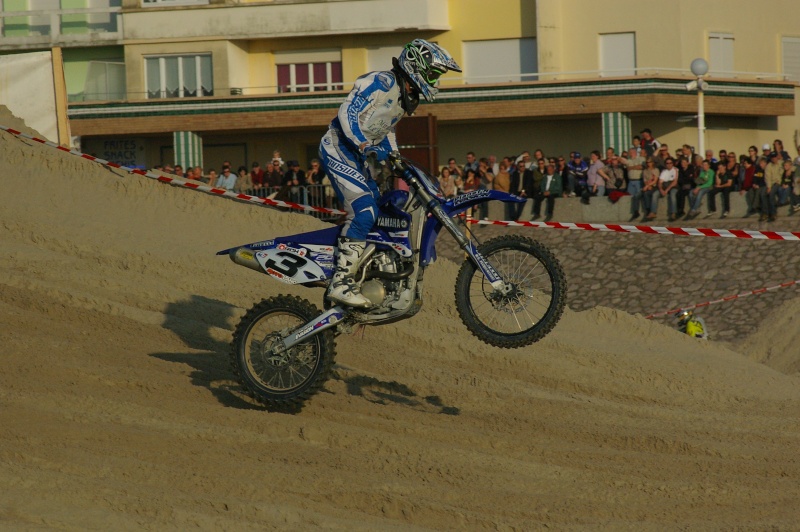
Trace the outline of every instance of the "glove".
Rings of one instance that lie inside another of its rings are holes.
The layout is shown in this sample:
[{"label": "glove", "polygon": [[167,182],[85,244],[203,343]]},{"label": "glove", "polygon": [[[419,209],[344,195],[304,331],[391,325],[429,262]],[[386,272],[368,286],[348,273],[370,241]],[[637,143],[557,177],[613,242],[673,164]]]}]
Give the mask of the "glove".
[{"label": "glove", "polygon": [[374,157],[379,162],[388,160],[389,156],[389,152],[385,149],[380,146],[375,146],[369,145],[364,148],[363,153],[366,158]]},{"label": "glove", "polygon": [[407,167],[399,151],[394,150],[388,153],[388,162],[391,167],[396,171],[401,172]]}]

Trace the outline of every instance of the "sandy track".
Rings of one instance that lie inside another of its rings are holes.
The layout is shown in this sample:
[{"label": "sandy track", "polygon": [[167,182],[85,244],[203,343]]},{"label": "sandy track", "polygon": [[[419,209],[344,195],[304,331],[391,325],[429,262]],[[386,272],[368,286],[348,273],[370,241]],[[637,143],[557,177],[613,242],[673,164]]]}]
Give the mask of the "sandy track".
[{"label": "sandy track", "polygon": [[781,373],[724,347],[692,340],[657,324],[604,307],[565,315],[553,334],[526,350],[506,351],[487,347],[469,335],[455,314],[452,291],[457,265],[441,260],[426,274],[426,307],[410,321],[367,330],[364,339],[339,336],[336,375],[298,416],[270,413],[244,399],[227,366],[229,333],[243,312],[263,297],[288,292],[321,303],[321,289],[289,289],[213,253],[232,245],[322,226],[308,216],[277,212],[110,172],[89,163],[0,134],[4,193],[0,201],[0,335],[4,362],[0,389],[0,525],[12,529],[271,529],[531,529],[543,527],[604,529],[727,528],[795,528],[800,518],[800,428],[800,394],[797,377]]}]

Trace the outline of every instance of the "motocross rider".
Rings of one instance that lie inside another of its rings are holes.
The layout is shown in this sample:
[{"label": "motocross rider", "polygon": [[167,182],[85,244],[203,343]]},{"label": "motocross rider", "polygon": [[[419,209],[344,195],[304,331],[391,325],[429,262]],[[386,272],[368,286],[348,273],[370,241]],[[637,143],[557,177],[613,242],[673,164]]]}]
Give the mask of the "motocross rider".
[{"label": "motocross rider", "polygon": [[347,214],[338,242],[335,272],[330,283],[326,297],[333,302],[349,306],[365,308],[373,304],[360,293],[360,285],[354,278],[365,249],[367,236],[377,217],[379,190],[374,178],[380,173],[379,164],[387,160],[390,154],[398,150],[394,127],[405,114],[412,115],[418,105],[420,94],[428,101],[433,101],[438,92],[438,78],[449,70],[461,72],[460,67],[447,51],[435,44],[422,39],[415,39],[404,47],[398,58],[393,58],[393,68],[389,71],[372,72],[359,77],[321,141],[319,154],[334,189]]}]

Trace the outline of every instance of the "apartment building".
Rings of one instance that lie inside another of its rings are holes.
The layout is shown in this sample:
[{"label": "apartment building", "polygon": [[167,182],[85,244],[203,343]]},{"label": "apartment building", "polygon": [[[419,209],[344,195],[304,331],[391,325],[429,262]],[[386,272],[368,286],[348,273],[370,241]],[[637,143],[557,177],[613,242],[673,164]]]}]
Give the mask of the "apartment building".
[{"label": "apartment building", "polygon": [[646,126],[669,145],[698,145],[698,93],[685,87],[694,77],[689,66],[696,57],[709,62],[704,93],[705,147],[741,151],[782,137],[787,146],[795,145],[797,84],[800,79],[800,16],[793,0],[768,0],[755,5],[744,0],[604,0],[353,0],[2,0],[0,54],[60,46],[64,52],[71,129],[84,150],[106,157],[116,151],[143,166],[179,161],[213,167],[228,159],[236,165],[266,160],[276,148],[286,157],[306,161],[314,156],[319,138],[355,79],[366,71],[388,68],[403,44],[418,36],[440,43],[452,53],[465,72],[444,76],[438,101],[420,106],[418,114],[435,116],[439,162],[452,155],[462,160],[466,151],[502,156],[540,147],[550,154],[627,147],[631,136]]}]

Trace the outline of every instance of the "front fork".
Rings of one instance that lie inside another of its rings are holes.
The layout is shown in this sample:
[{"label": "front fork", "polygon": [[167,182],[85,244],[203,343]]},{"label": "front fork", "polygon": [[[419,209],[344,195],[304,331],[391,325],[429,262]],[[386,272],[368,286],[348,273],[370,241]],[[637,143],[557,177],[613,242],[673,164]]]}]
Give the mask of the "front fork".
[{"label": "front fork", "polygon": [[413,175],[407,175],[407,182],[416,191],[418,195],[426,204],[426,210],[432,214],[454,238],[464,252],[468,255],[483,274],[495,290],[505,293],[511,289],[491,264],[478,252],[477,247],[473,241],[464,235],[455,223],[445,212],[439,203],[419,182]]}]

